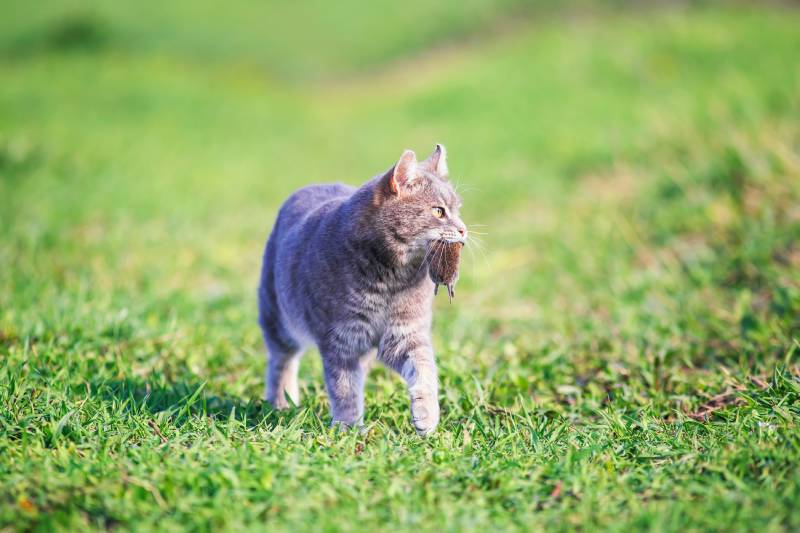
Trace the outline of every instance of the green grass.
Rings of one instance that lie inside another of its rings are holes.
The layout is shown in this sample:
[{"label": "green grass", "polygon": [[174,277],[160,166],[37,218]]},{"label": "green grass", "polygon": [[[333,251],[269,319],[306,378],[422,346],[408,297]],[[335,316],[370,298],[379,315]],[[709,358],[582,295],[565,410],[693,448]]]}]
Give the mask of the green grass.
[{"label": "green grass", "polygon": [[[552,529],[776,531],[800,529],[800,66],[800,11],[784,7],[687,6],[582,10],[475,1],[431,7],[426,3],[316,3],[310,6],[147,2],[141,10],[110,2],[4,2],[0,19],[0,529],[132,529],[419,530]],[[255,291],[261,250],[281,200],[298,186],[321,181],[361,182],[390,165],[406,146],[425,154],[437,141],[447,144],[450,168],[463,192],[465,218],[481,239],[468,247],[455,302],[436,301],[434,336],[441,373],[442,424],[434,437],[420,440],[409,423],[407,396],[399,379],[379,367],[369,376],[365,433],[334,433],[316,354],[306,356],[301,370],[302,406],[276,414],[260,400],[264,355],[256,320]]]}]

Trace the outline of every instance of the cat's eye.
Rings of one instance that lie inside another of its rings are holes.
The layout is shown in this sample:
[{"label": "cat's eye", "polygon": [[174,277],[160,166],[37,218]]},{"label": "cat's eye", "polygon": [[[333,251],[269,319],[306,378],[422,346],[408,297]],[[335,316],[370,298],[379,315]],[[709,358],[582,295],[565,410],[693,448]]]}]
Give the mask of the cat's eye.
[{"label": "cat's eye", "polygon": [[433,215],[437,218],[441,219],[445,217],[445,212],[444,208],[440,207],[433,207],[432,210]]}]

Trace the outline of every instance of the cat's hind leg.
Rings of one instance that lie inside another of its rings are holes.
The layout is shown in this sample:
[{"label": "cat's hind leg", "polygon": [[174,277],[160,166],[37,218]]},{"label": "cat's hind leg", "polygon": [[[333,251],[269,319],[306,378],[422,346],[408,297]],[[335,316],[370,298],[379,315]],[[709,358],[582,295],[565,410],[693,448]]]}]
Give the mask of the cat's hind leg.
[{"label": "cat's hind leg", "polygon": [[265,398],[276,410],[290,407],[289,401],[295,405],[299,405],[300,395],[298,380],[298,373],[302,350],[298,349],[288,349],[279,347],[268,341],[268,361],[265,378]]},{"label": "cat's hind leg", "polygon": [[291,337],[278,315],[273,311],[278,307],[274,303],[263,297],[260,312],[259,320],[268,354],[268,360],[265,375],[265,388],[264,397],[274,408],[281,409],[289,407],[289,401],[299,406],[300,397],[298,379],[298,373],[300,360],[304,350],[302,346]]},{"label": "cat's hind leg", "polygon": [[358,358],[340,358],[329,352],[322,350],[322,355],[325,381],[330,403],[332,418],[332,425],[341,424],[348,427],[358,427],[363,424],[364,402],[364,383],[368,368],[364,357]]}]

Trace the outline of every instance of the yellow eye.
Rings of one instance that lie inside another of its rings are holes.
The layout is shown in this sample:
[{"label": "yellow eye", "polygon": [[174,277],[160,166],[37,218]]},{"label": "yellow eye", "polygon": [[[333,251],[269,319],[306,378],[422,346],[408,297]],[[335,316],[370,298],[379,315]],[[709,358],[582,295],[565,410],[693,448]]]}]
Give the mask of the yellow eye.
[{"label": "yellow eye", "polygon": [[433,215],[437,218],[441,219],[445,217],[445,212],[444,208],[440,207],[433,207],[432,210]]}]

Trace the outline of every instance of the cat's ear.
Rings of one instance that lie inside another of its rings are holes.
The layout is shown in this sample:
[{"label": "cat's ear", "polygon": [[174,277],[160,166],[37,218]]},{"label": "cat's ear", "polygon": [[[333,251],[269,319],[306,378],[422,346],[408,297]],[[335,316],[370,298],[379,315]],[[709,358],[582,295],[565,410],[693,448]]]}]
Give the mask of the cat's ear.
[{"label": "cat's ear", "polygon": [[444,179],[448,178],[448,171],[446,158],[447,156],[445,147],[441,144],[437,144],[433,152],[423,163],[429,171]]},{"label": "cat's ear", "polygon": [[388,184],[389,188],[392,193],[396,194],[410,182],[413,180],[416,174],[417,160],[414,152],[407,149],[403,153],[398,161],[390,172]]}]

